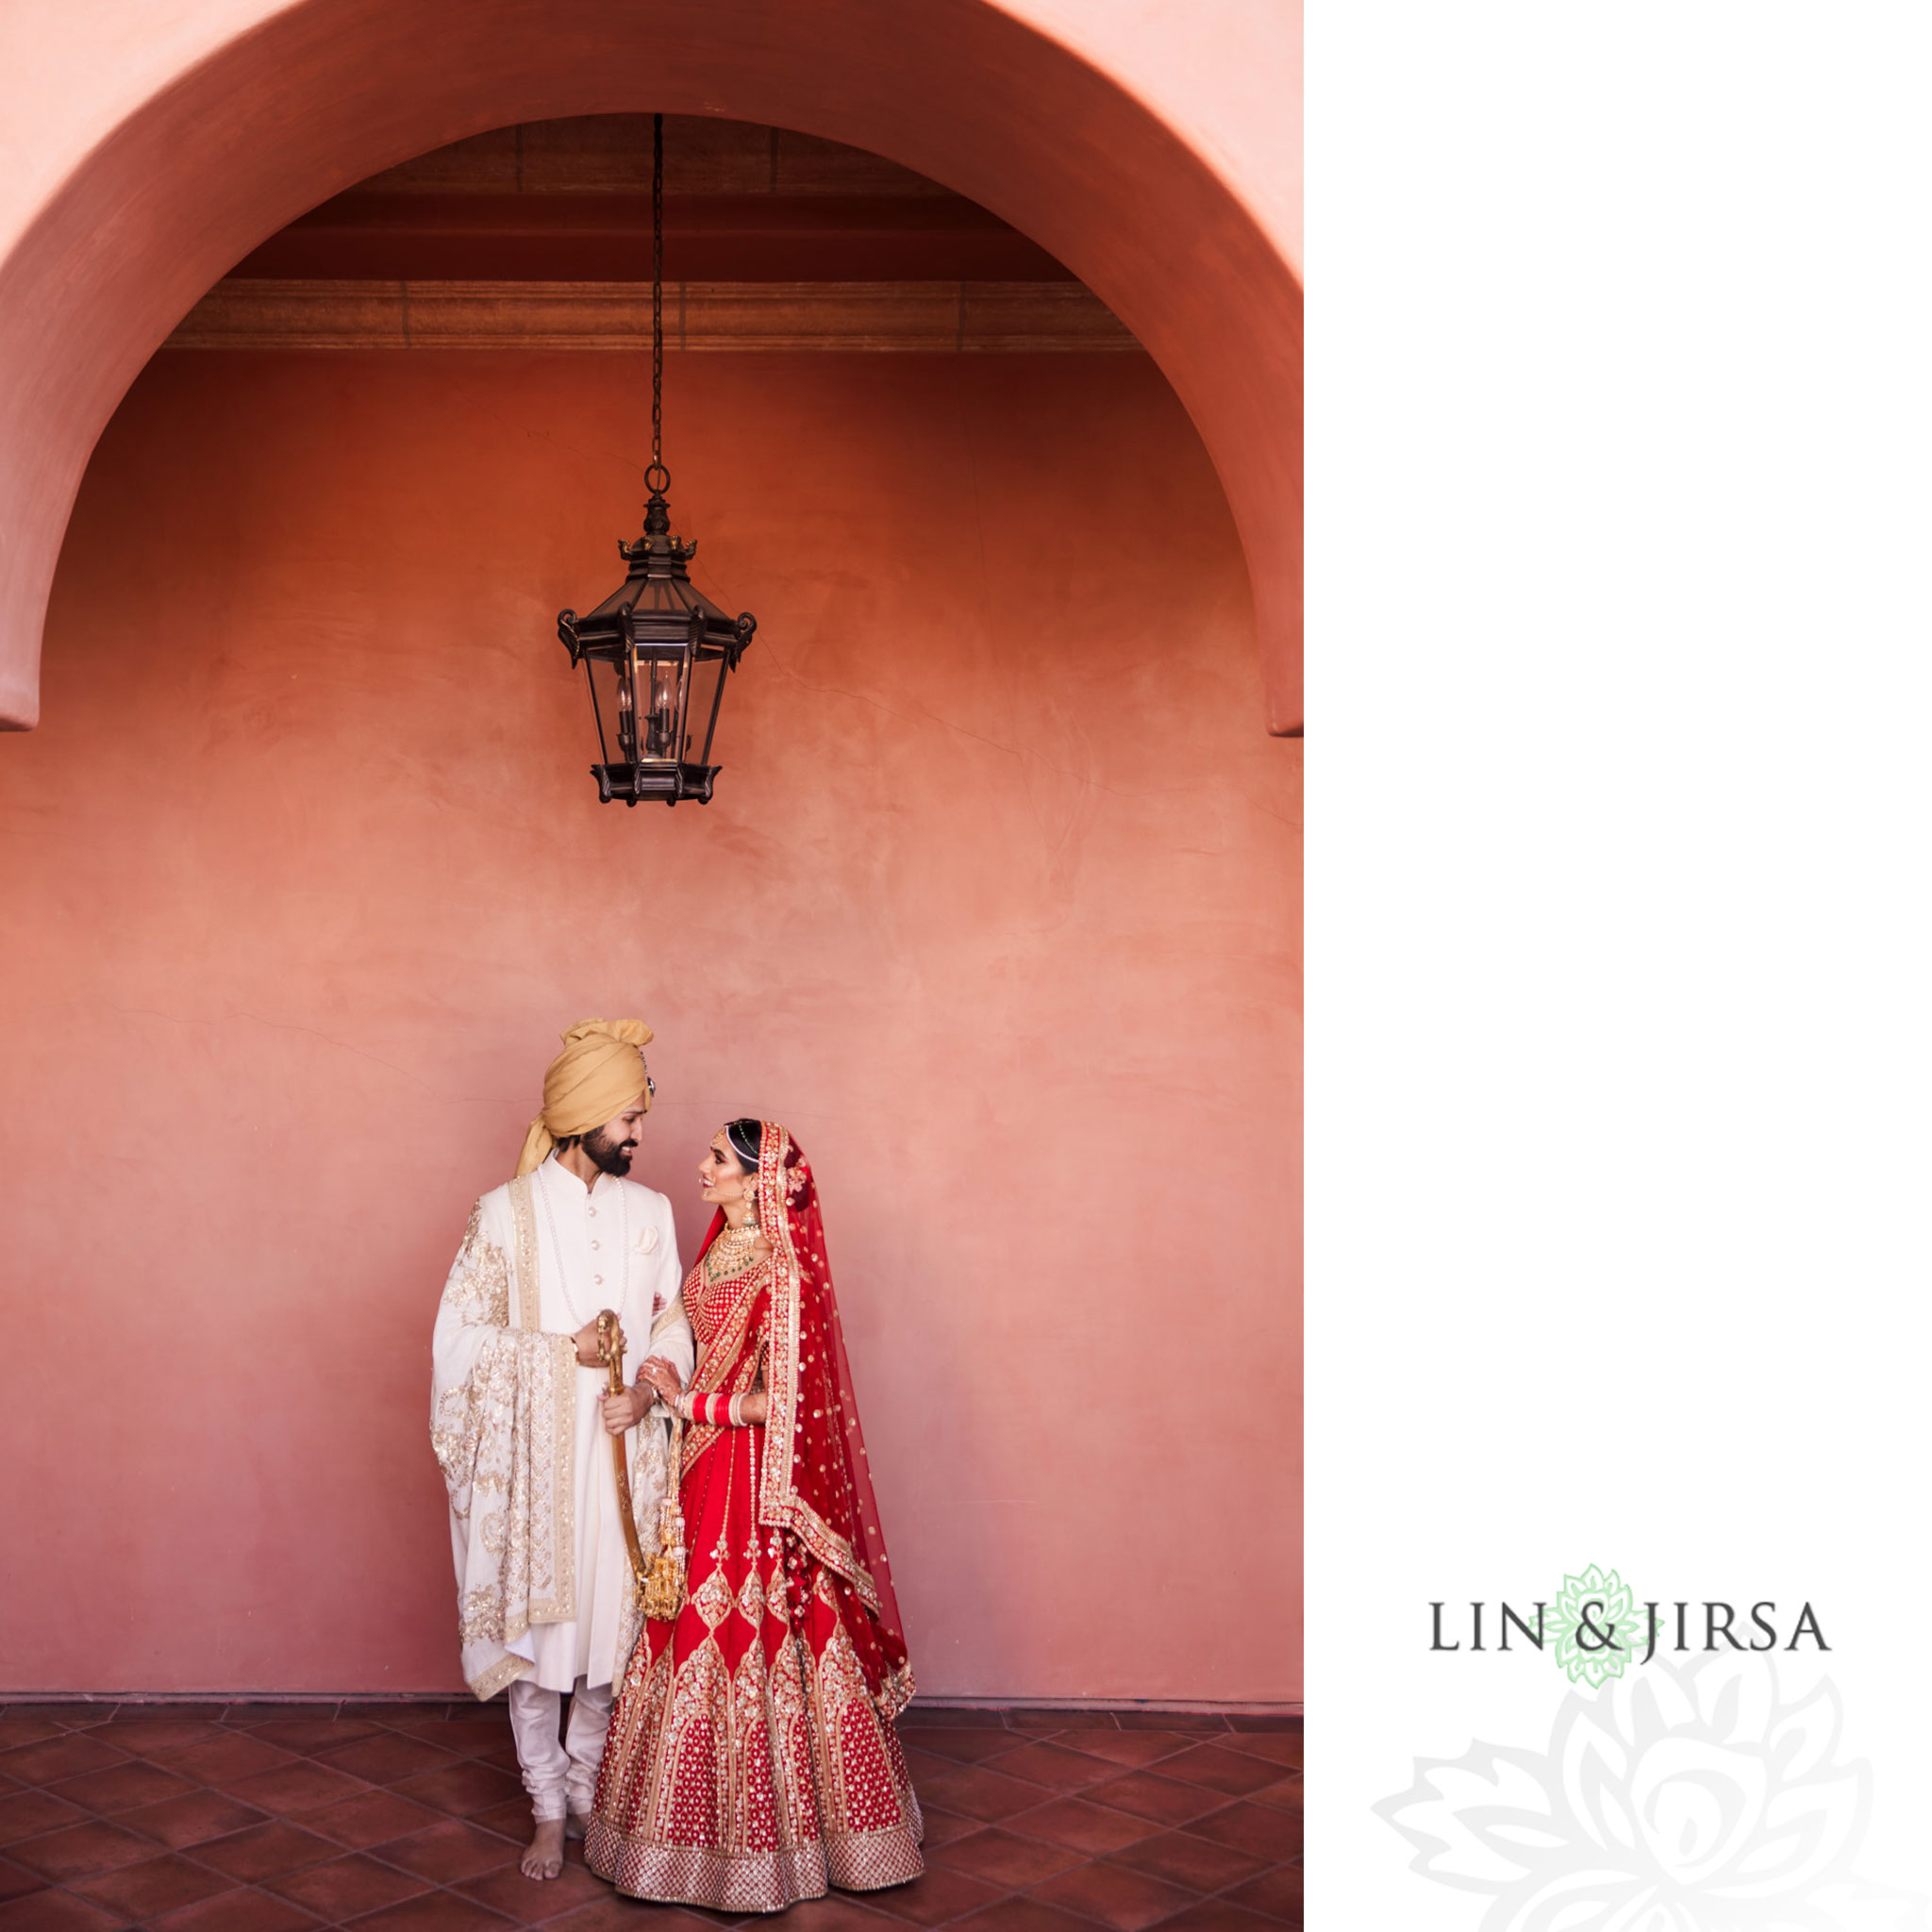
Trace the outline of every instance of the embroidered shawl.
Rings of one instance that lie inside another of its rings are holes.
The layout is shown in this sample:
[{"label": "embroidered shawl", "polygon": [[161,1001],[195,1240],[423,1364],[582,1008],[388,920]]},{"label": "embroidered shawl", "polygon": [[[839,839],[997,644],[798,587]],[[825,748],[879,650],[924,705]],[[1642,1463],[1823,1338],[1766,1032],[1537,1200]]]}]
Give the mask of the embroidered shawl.
[{"label": "embroidered shawl", "polygon": [[431,1436],[448,1491],[458,1579],[461,1668],[476,1697],[489,1698],[532,1667],[513,1649],[535,1624],[570,1621],[575,1616],[575,1350],[572,1336],[541,1332],[529,1180],[527,1175],[476,1204],[443,1292],[434,1329]]}]

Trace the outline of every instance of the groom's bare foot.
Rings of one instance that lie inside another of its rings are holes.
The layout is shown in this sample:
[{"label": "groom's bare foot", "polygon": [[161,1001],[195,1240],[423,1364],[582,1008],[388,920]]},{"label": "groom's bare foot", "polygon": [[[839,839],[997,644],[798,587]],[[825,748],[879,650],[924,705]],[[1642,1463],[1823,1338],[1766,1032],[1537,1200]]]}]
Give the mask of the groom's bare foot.
[{"label": "groom's bare foot", "polygon": [[573,1813],[568,1815],[565,1825],[565,1837],[567,1840],[582,1840],[586,1836],[589,1820],[587,1816]]},{"label": "groom's bare foot", "polygon": [[560,1877],[564,1862],[564,1820],[538,1821],[533,1840],[522,1857],[520,1868],[525,1877],[536,1880],[546,1880]]}]

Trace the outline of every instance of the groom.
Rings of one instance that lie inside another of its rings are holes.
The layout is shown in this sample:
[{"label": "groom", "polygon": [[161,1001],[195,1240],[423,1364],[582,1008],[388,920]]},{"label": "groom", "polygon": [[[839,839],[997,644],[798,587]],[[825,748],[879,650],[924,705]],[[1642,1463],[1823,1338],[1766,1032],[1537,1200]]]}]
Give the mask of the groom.
[{"label": "groom", "polygon": [[[668,1479],[664,1414],[641,1370],[653,1359],[682,1383],[691,1374],[695,1349],[679,1296],[681,1278],[671,1207],[665,1196],[625,1180],[655,1091],[641,1051],[653,1035],[640,1021],[591,1021],[572,1025],[545,1076],[543,1108],[530,1125],[514,1180],[478,1200],[443,1292],[433,1337],[432,1441],[449,1490],[463,1674],[478,1699],[508,1688],[510,1720],[536,1829],[521,1868],[532,1879],[560,1874],[567,1819],[581,1832],[601,1761],[613,1689],[640,1627],[608,1439],[625,1436],[636,1520],[646,1550],[654,1549],[658,1504]],[[614,1310],[625,1333],[625,1392],[612,1396],[598,1349],[597,1314]],[[568,1736],[558,1740],[562,1693],[572,1693]]]}]

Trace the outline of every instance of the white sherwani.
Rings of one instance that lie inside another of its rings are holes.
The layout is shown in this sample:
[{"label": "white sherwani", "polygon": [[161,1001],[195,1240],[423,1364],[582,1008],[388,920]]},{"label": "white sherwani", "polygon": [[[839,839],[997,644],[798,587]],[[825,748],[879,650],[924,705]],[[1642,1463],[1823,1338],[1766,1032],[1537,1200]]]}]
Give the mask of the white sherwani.
[{"label": "white sherwani", "polygon": [[[608,1374],[576,1364],[572,1337],[606,1307],[616,1312],[625,1335],[625,1381],[650,1354],[663,1357],[689,1380],[695,1347],[677,1295],[682,1279],[670,1202],[653,1190],[602,1174],[591,1189],[551,1157],[527,1177],[488,1193],[476,1204],[435,1324],[432,1436],[449,1487],[465,1678],[482,1698],[520,1677],[555,1691],[612,1683],[638,1628],[610,1451],[600,1412]],[[656,1550],[658,1503],[668,1476],[662,1407],[625,1441],[635,1510],[646,1556]]]}]

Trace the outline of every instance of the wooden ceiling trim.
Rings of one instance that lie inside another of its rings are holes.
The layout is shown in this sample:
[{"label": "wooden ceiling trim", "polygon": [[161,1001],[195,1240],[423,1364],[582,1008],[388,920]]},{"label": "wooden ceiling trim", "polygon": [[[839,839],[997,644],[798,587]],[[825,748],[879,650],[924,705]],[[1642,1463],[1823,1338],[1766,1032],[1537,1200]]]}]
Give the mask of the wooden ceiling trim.
[{"label": "wooden ceiling trim", "polygon": [[[648,351],[651,338],[650,287],[634,283],[230,278],[214,286],[163,345],[177,350],[443,349]],[[1138,351],[1140,344],[1096,297],[1076,282],[685,282],[665,284],[667,347],[695,351],[799,351],[969,353]]]}]

